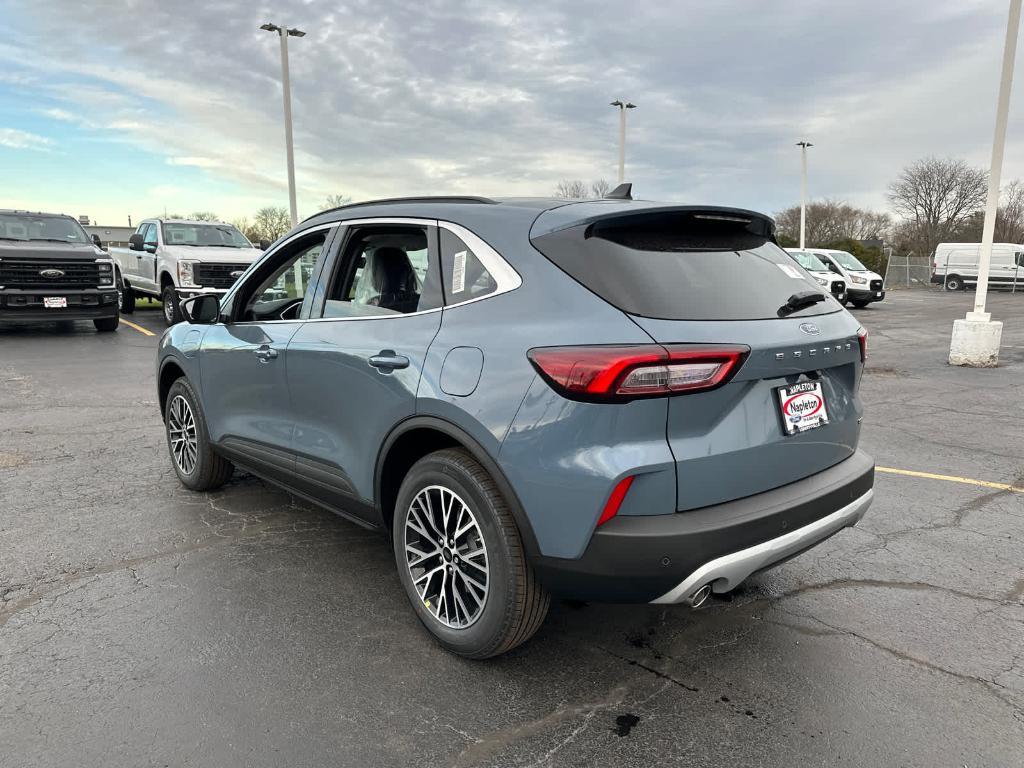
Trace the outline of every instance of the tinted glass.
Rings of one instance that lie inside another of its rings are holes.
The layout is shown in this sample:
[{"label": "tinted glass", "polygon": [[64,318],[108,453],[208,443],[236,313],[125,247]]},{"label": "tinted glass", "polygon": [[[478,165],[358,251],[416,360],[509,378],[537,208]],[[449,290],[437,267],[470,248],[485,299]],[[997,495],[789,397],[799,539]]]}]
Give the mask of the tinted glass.
[{"label": "tinted glass", "polygon": [[321,235],[316,241],[301,246],[299,250],[285,257],[284,263],[280,264],[270,277],[264,281],[256,291],[250,303],[256,316],[261,317],[263,305],[276,305],[286,299],[288,304],[297,299],[302,299],[309,288],[310,278],[323,247],[324,239]]},{"label": "tinted glass", "polygon": [[[534,239],[533,244],[561,269],[613,305],[631,314],[660,319],[697,320],[742,320],[778,318],[780,309],[793,294],[808,290],[806,274],[797,267],[787,253],[771,241],[764,222],[692,213],[662,212],[604,219],[594,224],[568,228]],[[840,307],[829,295],[825,300],[788,316],[807,316],[837,311]]]},{"label": "tinted glass", "polygon": [[459,237],[445,229],[441,229],[440,236],[443,275],[449,305],[489,295],[497,289],[497,282],[480,261],[476,254]]},{"label": "tinted glass", "polygon": [[208,247],[250,248],[251,244],[237,229],[230,225],[222,224],[163,223],[163,237],[165,245]]},{"label": "tinted glass", "polygon": [[72,243],[91,243],[91,239],[86,234],[82,226],[72,219],[60,216],[34,216],[30,214],[0,214],[0,238],[9,240],[40,241],[50,241]]},{"label": "tinted glass", "polygon": [[382,316],[420,312],[440,307],[442,302],[441,288],[436,261],[436,247],[431,246],[432,227],[395,225],[384,227],[357,227],[349,236],[345,251],[328,292],[324,310],[324,317]]}]

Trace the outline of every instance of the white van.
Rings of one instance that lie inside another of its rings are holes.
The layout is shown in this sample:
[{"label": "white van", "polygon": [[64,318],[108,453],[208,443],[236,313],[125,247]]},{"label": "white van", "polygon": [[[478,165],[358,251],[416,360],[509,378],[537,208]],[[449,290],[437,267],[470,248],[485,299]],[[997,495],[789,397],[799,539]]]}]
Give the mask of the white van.
[{"label": "white van", "polygon": [[[937,247],[933,258],[931,283],[943,285],[948,290],[963,290],[970,286],[976,285],[978,276],[978,266],[981,243],[941,243]],[[990,287],[1011,287],[1019,283],[1024,290],[1024,245],[1005,243],[994,243],[992,246],[989,283]]]},{"label": "white van", "polygon": [[[839,250],[818,248],[805,248],[804,250],[820,259],[830,271],[843,279],[846,285],[846,299],[856,307],[862,308],[873,302],[883,301],[885,294],[882,277],[871,271],[848,252]],[[797,251],[800,249],[787,249],[791,251]]]},{"label": "white van", "polygon": [[789,248],[785,251],[806,271],[811,275],[817,285],[827,288],[837,301],[844,305],[847,298],[845,281],[829,269],[826,264],[813,254],[807,251],[802,251],[798,249]]}]

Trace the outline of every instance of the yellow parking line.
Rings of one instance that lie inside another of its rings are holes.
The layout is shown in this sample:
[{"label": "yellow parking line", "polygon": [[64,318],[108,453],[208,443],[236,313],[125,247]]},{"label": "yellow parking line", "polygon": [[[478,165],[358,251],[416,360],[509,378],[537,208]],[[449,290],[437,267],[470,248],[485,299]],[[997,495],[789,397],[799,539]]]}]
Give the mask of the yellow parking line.
[{"label": "yellow parking line", "polygon": [[130,327],[134,329],[147,336],[151,337],[156,335],[156,334],[141,326],[126,320],[122,317],[120,321],[121,323]]},{"label": "yellow parking line", "polygon": [[986,481],[968,478],[893,468],[876,466],[876,471],[885,473],[952,482],[1024,494],[1024,487],[1013,486],[1009,484]]}]

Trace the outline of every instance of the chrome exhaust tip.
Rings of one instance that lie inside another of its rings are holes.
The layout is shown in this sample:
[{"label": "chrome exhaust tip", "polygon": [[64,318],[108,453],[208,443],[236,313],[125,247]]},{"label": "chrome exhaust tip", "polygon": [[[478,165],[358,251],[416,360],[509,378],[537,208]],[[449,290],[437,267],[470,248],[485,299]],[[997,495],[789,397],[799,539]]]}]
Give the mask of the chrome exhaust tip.
[{"label": "chrome exhaust tip", "polygon": [[698,589],[687,601],[691,608],[696,609],[701,607],[708,599],[711,595],[712,591],[712,587],[710,583],[708,583]]}]

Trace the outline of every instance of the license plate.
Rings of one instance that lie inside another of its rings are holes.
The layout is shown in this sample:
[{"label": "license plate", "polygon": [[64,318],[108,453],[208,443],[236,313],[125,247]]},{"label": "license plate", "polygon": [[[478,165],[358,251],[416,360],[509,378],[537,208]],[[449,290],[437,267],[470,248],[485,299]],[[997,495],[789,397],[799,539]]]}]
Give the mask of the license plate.
[{"label": "license plate", "polygon": [[779,405],[786,434],[790,435],[816,428],[828,423],[827,409],[820,382],[804,382],[778,388]]},{"label": "license plate", "polygon": [[51,309],[58,309],[67,308],[67,297],[44,297],[43,300],[44,308]]}]

